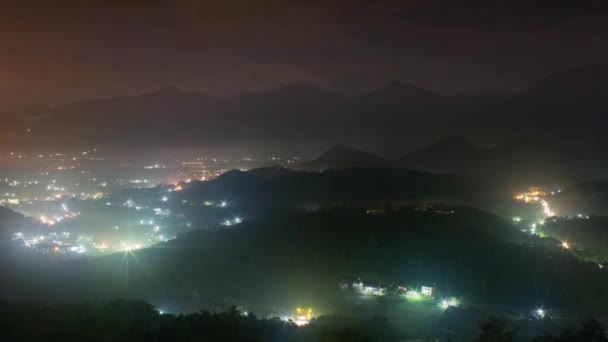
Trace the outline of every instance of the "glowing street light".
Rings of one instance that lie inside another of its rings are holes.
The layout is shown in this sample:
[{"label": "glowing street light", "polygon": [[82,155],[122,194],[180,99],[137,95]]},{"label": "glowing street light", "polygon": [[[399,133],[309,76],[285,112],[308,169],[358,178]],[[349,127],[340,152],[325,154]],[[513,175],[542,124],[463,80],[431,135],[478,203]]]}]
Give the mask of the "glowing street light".
[{"label": "glowing street light", "polygon": [[442,300],[439,304],[440,308],[441,308],[444,310],[448,309],[450,307],[458,307],[460,304],[458,300],[456,298],[452,297],[451,298],[445,299]]},{"label": "glowing street light", "polygon": [[536,316],[541,319],[544,319],[546,316],[546,311],[542,308],[537,308],[535,311]]}]

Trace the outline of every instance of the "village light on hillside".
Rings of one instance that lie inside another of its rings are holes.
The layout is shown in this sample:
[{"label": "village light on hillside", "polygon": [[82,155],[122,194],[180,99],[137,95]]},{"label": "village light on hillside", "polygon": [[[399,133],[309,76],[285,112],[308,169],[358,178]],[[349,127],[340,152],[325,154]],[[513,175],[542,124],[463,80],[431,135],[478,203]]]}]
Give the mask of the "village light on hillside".
[{"label": "village light on hillside", "polygon": [[544,319],[546,316],[546,311],[542,308],[537,308],[535,311],[535,315],[540,319]]},{"label": "village light on hillside", "polygon": [[441,308],[444,310],[448,309],[450,307],[458,307],[460,304],[457,298],[451,297],[452,298],[443,299],[439,304],[440,308]]}]

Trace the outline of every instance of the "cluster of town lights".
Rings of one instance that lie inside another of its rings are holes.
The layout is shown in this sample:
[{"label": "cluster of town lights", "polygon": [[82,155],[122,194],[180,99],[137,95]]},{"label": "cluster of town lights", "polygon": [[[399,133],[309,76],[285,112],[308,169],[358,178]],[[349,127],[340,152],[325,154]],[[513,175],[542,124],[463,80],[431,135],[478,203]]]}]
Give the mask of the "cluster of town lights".
[{"label": "cluster of town lights", "polygon": [[547,217],[551,217],[556,216],[556,213],[551,209],[549,204],[547,200],[543,198],[547,195],[547,192],[536,187],[531,187],[528,192],[520,193],[515,195],[515,199],[522,202],[527,203],[538,203],[542,205],[544,215]]},{"label": "cluster of town lights", "polygon": [[281,317],[281,320],[285,322],[291,322],[298,326],[303,326],[309,324],[313,316],[313,312],[311,308],[305,309],[298,307],[295,312],[295,316],[285,316]]}]

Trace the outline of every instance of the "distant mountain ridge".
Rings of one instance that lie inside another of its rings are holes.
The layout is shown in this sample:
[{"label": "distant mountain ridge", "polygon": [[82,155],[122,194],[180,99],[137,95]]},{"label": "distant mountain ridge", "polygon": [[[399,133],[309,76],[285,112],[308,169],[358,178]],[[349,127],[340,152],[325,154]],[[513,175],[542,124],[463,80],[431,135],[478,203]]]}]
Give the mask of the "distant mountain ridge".
[{"label": "distant mountain ridge", "polygon": [[160,140],[169,144],[219,143],[228,139],[242,141],[296,142],[364,139],[402,139],[404,131],[409,131],[412,138],[434,129],[438,122],[446,123],[464,115],[477,107],[475,96],[459,97],[443,96],[428,90],[397,81],[392,81],[379,88],[366,94],[355,96],[346,96],[308,84],[298,84],[288,85],[275,90],[243,93],[227,99],[219,99],[196,92],[187,92],[175,87],[168,87],[138,95],[87,100],[65,105],[45,108],[37,113],[27,112],[28,119],[13,124],[16,132],[30,129],[32,133],[15,142],[23,145],[50,144],[66,145],[83,144],[157,145]]},{"label": "distant mountain ridge", "polygon": [[606,140],[602,127],[608,112],[608,65],[589,65],[552,74],[537,83],[528,90],[520,93],[490,106],[485,110],[470,117],[467,122],[469,131],[479,135],[499,135],[504,138],[519,135],[555,141],[567,139],[582,140]]},{"label": "distant mountain ridge", "polygon": [[570,147],[544,143],[535,139],[519,138],[488,148],[481,148],[458,136],[449,136],[422,148],[411,152],[395,160],[385,160],[373,154],[343,146],[335,146],[317,158],[294,166],[295,169],[318,171],[358,167],[363,168],[394,167],[438,173],[447,173],[465,177],[481,178],[498,184],[502,183],[506,186],[513,184],[524,185],[539,184],[597,177],[606,169],[597,163],[594,155],[583,157],[579,151]]},{"label": "distant mountain ridge", "polygon": [[[149,146],[157,148],[161,141],[166,145],[224,144],[227,140],[242,144],[260,143],[269,144],[300,144],[313,143],[317,146],[342,141],[362,146],[368,143],[381,142],[394,146],[412,146],[444,136],[455,135],[495,144],[519,136],[551,141],[584,141],[602,151],[608,144],[603,128],[608,109],[608,66],[591,65],[549,75],[528,90],[507,98],[497,94],[472,94],[448,96],[399,81],[391,81],[370,92],[354,96],[346,96],[309,84],[292,84],[275,90],[244,93],[227,99],[219,99],[196,92],[186,92],[175,87],[169,87],[141,95],[88,100],[72,104],[29,111],[16,121],[7,117],[4,123],[12,128],[2,142],[20,146],[79,145]],[[17,134],[29,130],[29,134]]]}]

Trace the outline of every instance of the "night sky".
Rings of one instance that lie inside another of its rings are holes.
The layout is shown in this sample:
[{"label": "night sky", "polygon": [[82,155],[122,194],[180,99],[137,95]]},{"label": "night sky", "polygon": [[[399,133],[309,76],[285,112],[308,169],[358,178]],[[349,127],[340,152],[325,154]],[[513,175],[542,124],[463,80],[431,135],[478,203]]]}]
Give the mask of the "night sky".
[{"label": "night sky", "polygon": [[389,79],[398,79],[447,94],[494,91],[508,93],[524,89],[552,72],[588,64],[608,61],[608,2],[584,0],[570,1],[483,1],[471,0],[455,1],[439,0],[417,1],[271,1],[238,0],[208,1],[91,1],[3,1],[0,10],[0,111],[41,104],[59,104],[89,98],[136,94],[170,85],[218,96],[228,96],[242,91],[263,90],[297,82],[307,82],[349,94],[366,91]]}]

